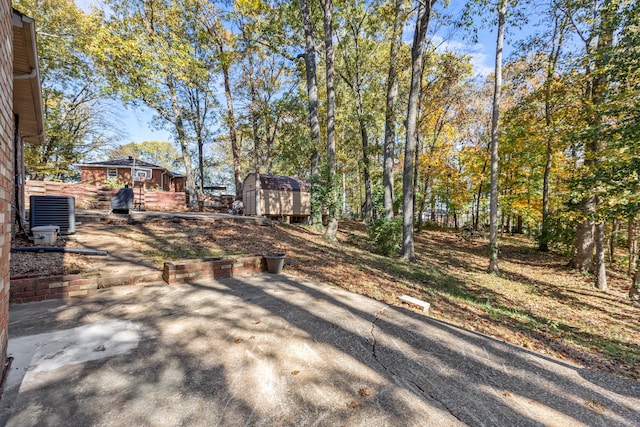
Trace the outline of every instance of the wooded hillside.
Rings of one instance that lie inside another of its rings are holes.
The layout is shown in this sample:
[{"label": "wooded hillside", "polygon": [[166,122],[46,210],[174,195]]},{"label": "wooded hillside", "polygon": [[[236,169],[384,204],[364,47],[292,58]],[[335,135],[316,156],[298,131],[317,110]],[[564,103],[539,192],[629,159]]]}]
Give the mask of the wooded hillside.
[{"label": "wooded hillside", "polygon": [[[408,262],[415,261],[414,233],[429,225],[490,234],[490,271],[499,274],[500,233],[520,233],[536,239],[540,251],[552,249],[570,255],[575,270],[592,274],[595,287],[607,291],[607,271],[613,263],[629,272],[630,298],[639,299],[640,281],[637,252],[638,176],[640,169],[640,4],[629,0],[550,0],[539,3],[498,0],[450,4],[433,0],[410,2],[405,0],[296,2],[241,0],[232,3],[201,0],[104,0],[104,10],[84,11],[69,0],[16,0],[13,6],[36,20],[47,131],[45,145],[27,147],[26,158],[31,179],[74,180],[73,162],[106,154],[123,143],[115,111],[117,103],[148,108],[155,113],[154,125],[172,132],[191,205],[196,209],[204,187],[225,180],[240,194],[241,180],[250,172],[299,176],[313,181],[313,225],[321,227],[318,218],[323,209],[330,215],[325,237],[334,240],[340,216],[361,219],[371,224],[391,252],[398,246]],[[472,50],[495,59],[493,73],[480,73]]]}]

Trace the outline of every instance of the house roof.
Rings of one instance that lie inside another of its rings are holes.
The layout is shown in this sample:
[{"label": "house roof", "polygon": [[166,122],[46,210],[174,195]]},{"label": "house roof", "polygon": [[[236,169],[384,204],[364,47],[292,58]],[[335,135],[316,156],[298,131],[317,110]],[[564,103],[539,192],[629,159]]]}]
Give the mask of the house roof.
[{"label": "house roof", "polygon": [[[306,180],[292,177],[275,175],[260,174],[260,184],[262,189],[289,191],[302,191],[306,192],[310,190],[311,186],[310,182]],[[253,173],[248,176],[254,175]]]},{"label": "house roof", "polygon": [[35,21],[14,9],[13,10],[13,111],[18,117],[19,136],[26,142],[37,144],[44,142],[44,119],[36,43]]},{"label": "house roof", "polygon": [[159,169],[165,171],[169,173],[175,177],[181,177],[182,175],[171,171],[161,166],[160,166],[141,160],[130,157],[128,158],[118,159],[76,164],[79,168],[85,167],[89,167],[126,168],[130,168],[134,167],[138,168]]}]

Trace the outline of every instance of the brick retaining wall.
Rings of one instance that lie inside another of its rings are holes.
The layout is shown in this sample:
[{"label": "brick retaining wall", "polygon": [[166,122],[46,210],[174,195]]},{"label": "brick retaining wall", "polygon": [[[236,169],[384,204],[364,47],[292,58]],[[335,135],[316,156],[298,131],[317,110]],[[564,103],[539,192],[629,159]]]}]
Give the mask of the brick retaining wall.
[{"label": "brick retaining wall", "polygon": [[[87,296],[97,292],[100,273],[90,273],[49,276],[20,276],[12,277],[10,281],[10,304],[16,304],[56,299],[63,299]],[[234,258],[221,259],[186,260],[182,261],[165,262],[163,272],[163,279],[168,285],[210,278],[220,279],[246,275],[251,275],[267,271],[266,260],[262,255],[251,255]]]},{"label": "brick retaining wall", "polygon": [[267,270],[265,257],[259,255],[254,255],[228,259],[214,259],[190,260],[167,262],[164,264],[163,275],[163,279],[168,285],[179,283],[183,283],[203,279],[210,279],[229,278],[237,276],[256,274]]},{"label": "brick retaining wall", "polygon": [[33,302],[46,300],[79,297],[90,295],[95,293],[98,288],[98,284],[99,274],[92,273],[90,274],[76,274],[52,276],[20,276],[12,278],[10,282],[11,289],[10,298],[10,304]]}]

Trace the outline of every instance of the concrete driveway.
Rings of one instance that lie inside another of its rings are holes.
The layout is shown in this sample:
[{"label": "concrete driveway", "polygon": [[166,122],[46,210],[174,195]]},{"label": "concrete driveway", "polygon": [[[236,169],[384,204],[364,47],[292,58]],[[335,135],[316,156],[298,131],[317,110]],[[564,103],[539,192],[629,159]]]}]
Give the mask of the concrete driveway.
[{"label": "concrete driveway", "polygon": [[9,353],[14,359],[0,405],[1,423],[11,426],[230,426],[242,425],[411,426],[497,425],[502,426],[551,425],[640,426],[640,384],[608,376],[556,360],[334,287],[290,276],[266,275],[172,286],[152,284],[106,289],[87,299],[26,304],[11,307]]}]

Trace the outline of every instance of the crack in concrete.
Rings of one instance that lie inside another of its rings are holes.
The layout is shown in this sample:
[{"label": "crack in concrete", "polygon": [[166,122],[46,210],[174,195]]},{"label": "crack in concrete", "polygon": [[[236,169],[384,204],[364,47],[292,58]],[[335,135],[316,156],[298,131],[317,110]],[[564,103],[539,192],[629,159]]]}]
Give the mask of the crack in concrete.
[{"label": "crack in concrete", "polygon": [[407,382],[412,385],[424,395],[428,397],[432,400],[439,403],[442,407],[454,417],[464,424],[466,424],[461,418],[440,399],[430,393],[422,387],[416,382],[399,374],[388,367],[379,359],[376,349],[377,342],[375,334],[376,324],[380,317],[384,315],[386,308],[376,313],[370,329],[372,354],[373,357],[382,368],[393,376]]},{"label": "crack in concrete", "polygon": [[[378,364],[383,368],[388,371],[389,370],[378,358],[376,351],[376,341],[375,332],[376,324],[380,317],[380,316],[384,315],[386,308],[376,312],[375,317],[371,325],[370,333],[372,341],[371,340],[372,355]],[[397,375],[395,373],[391,372],[393,375]]]}]

